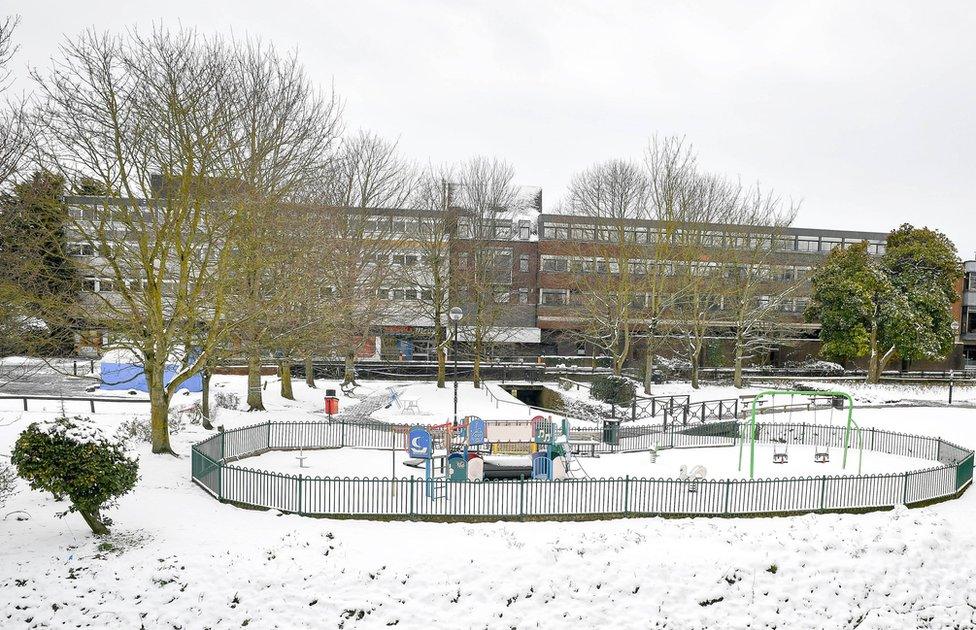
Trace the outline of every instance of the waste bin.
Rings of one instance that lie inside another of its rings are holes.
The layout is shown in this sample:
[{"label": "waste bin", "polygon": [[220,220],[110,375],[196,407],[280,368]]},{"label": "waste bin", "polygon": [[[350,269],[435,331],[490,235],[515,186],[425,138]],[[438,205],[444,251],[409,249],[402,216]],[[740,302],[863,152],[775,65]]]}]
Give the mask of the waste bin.
[{"label": "waste bin", "polygon": [[619,442],[619,429],[620,421],[615,421],[605,420],[603,428],[603,442],[610,445],[617,445]]},{"label": "waste bin", "polygon": [[330,416],[335,415],[339,413],[339,399],[334,396],[325,396],[325,412]]}]

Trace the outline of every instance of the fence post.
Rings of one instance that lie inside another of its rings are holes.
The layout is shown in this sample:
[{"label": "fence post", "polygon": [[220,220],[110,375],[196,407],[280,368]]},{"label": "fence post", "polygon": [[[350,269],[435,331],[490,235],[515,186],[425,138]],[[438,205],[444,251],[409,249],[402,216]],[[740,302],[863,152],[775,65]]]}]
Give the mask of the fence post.
[{"label": "fence post", "polygon": [[631,419],[632,421],[636,421],[637,398],[635,392],[635,394],[632,400]]},{"label": "fence post", "polygon": [[629,475],[625,476],[624,509],[624,514],[629,516],[629,488],[630,480]]},{"label": "fence post", "polygon": [[299,515],[303,514],[302,505],[302,498],[303,494],[302,491],[303,485],[302,483],[303,479],[303,475],[298,475],[298,497],[297,512]]},{"label": "fence post", "polygon": [[905,473],[905,480],[903,494],[903,504],[907,506],[907,501],[909,481],[909,473]]},{"label": "fence post", "polygon": [[221,445],[220,454],[220,459],[222,462],[225,458],[225,431],[221,429],[220,434],[220,447]]},{"label": "fence post", "polygon": [[821,480],[821,488],[820,509],[822,512],[825,508],[825,502],[826,480],[826,476],[823,476]]},{"label": "fence post", "polygon": [[91,414],[92,413],[95,413],[95,401],[92,397],[90,400],[89,398]]},{"label": "fence post", "polygon": [[29,398],[25,397],[23,399],[23,407],[25,412],[28,411],[28,399]]},{"label": "fence post", "polygon": [[341,429],[340,446],[344,447],[345,445],[346,447],[345,441],[345,437],[346,425],[345,421],[341,421]]},{"label": "fence post", "polygon": [[217,492],[218,500],[223,500],[222,485],[222,478],[224,465],[222,459],[217,466]]},{"label": "fence post", "polygon": [[731,484],[731,480],[727,479],[725,481],[725,492],[723,514],[728,515],[729,513],[730,492]]},{"label": "fence post", "polygon": [[524,475],[520,475],[519,486],[519,515],[524,517]]},{"label": "fence post", "polygon": [[739,415],[739,400],[737,397],[734,401],[734,414],[736,419],[738,419]]},{"label": "fence post", "polygon": [[409,495],[410,500],[409,503],[409,511],[410,515],[414,515],[414,495],[415,479],[411,477],[409,480],[409,486],[410,490]]}]

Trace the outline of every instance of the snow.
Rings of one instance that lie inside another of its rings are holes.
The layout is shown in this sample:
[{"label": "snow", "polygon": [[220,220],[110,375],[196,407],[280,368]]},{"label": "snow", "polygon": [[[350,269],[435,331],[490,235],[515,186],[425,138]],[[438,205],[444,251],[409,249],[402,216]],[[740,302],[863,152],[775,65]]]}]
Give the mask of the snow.
[{"label": "snow", "polygon": [[[390,477],[395,474],[396,478],[423,478],[423,470],[403,464],[408,458],[405,451],[346,447],[337,449],[323,449],[299,451],[273,451],[235,461],[236,467],[312,477]],[[580,457],[579,461],[588,476],[594,478],[648,478],[677,479],[681,465],[691,469],[697,465],[705,466],[708,479],[748,479],[749,450],[747,444],[743,454],[743,471],[738,470],[739,447],[716,447],[665,449],[658,452],[657,462],[652,464],[647,452],[605,454],[595,457]],[[773,447],[768,444],[756,444],[756,478],[857,475],[858,451],[851,448],[847,469],[842,468],[841,449],[830,449],[831,459],[828,463],[813,463],[815,447],[790,444],[788,463],[772,464]],[[862,474],[879,474],[898,473],[940,466],[939,462],[875,452],[864,452]],[[503,459],[510,465],[532,465],[529,457],[510,456]],[[487,456],[486,461],[500,460],[500,456]],[[299,461],[298,456],[305,457],[304,462]]]},{"label": "snow", "polygon": [[89,419],[82,417],[75,417],[67,421],[59,420],[38,422],[38,427],[42,432],[53,437],[61,437],[77,444],[110,444],[115,442],[109,439],[100,426]]},{"label": "snow", "polygon": [[[219,503],[189,481],[189,445],[212,434],[194,426],[172,438],[180,458],[151,455],[146,444],[135,448],[141,464],[139,485],[108,514],[115,520],[111,537],[94,539],[77,515],[55,518],[64,506],[18,482],[18,492],[0,512],[0,628],[181,628],[414,627],[532,628],[537,627],[778,628],[976,628],[976,597],[970,588],[976,577],[976,493],[926,508],[855,515],[812,515],[784,518],[631,519],[610,521],[457,524],[316,519],[243,509]],[[861,425],[937,436],[970,447],[976,445],[976,409],[932,407],[859,409],[855,416]],[[266,391],[267,413],[226,410],[220,421],[229,427],[271,420],[321,420],[322,382],[315,391],[296,381],[297,402],[280,400],[273,381]],[[32,421],[51,420],[53,412],[0,411],[0,456],[8,453],[17,435]],[[104,405],[92,417],[108,435],[135,412]],[[499,412],[489,398],[474,391],[463,393],[462,414]],[[695,463],[687,452],[661,451],[658,468]],[[432,416],[443,416],[451,388],[427,406]],[[219,377],[222,387],[244,394],[244,377]],[[30,521],[3,517],[17,509],[30,513]],[[385,476],[389,452],[376,465]],[[797,461],[811,459],[797,450]],[[344,454],[320,451],[325,458]]]}]

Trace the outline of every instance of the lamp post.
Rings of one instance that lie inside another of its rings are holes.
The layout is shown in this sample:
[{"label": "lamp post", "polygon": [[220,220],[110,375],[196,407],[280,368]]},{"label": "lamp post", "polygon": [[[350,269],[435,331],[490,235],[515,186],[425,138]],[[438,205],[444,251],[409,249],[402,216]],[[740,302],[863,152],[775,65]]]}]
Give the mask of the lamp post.
[{"label": "lamp post", "polygon": [[462,308],[454,307],[449,312],[449,318],[453,324],[453,345],[452,349],[453,357],[454,402],[453,403],[454,412],[453,419],[455,425],[457,424],[458,416],[457,412],[458,402],[458,325],[463,316]]},{"label": "lamp post", "polygon": [[[949,398],[948,402],[950,406],[953,401],[954,377],[954,371],[951,367],[949,377]],[[955,346],[955,342],[958,337],[960,329],[960,323],[954,320],[951,324],[951,328],[953,332],[953,343]],[[953,363],[954,357],[949,360]]]}]

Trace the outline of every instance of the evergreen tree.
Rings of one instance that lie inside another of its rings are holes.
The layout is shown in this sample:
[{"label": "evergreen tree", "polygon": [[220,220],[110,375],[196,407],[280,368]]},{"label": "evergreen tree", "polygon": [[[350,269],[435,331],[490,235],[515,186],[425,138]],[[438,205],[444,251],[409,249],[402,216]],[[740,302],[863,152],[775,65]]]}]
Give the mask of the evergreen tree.
[{"label": "evergreen tree", "polygon": [[74,339],[71,321],[71,306],[79,299],[80,281],[75,263],[68,255],[66,238],[67,210],[63,202],[65,183],[63,177],[44,171],[38,171],[25,181],[15,184],[12,196],[5,201],[3,227],[0,231],[0,250],[10,264],[5,279],[16,286],[25,303],[26,310],[45,322],[49,336],[45,345],[36,349],[48,353],[63,354],[72,352]]},{"label": "evergreen tree", "polygon": [[955,284],[961,272],[959,259],[953,243],[941,232],[904,224],[889,234],[885,256],[879,257],[869,255],[866,242],[833,250],[813,277],[813,301],[807,313],[808,320],[821,322],[822,355],[826,358],[844,360],[868,357],[868,382],[878,382],[883,371],[895,356],[910,360],[945,358],[951,351],[953,342],[951,305],[956,298]]}]

